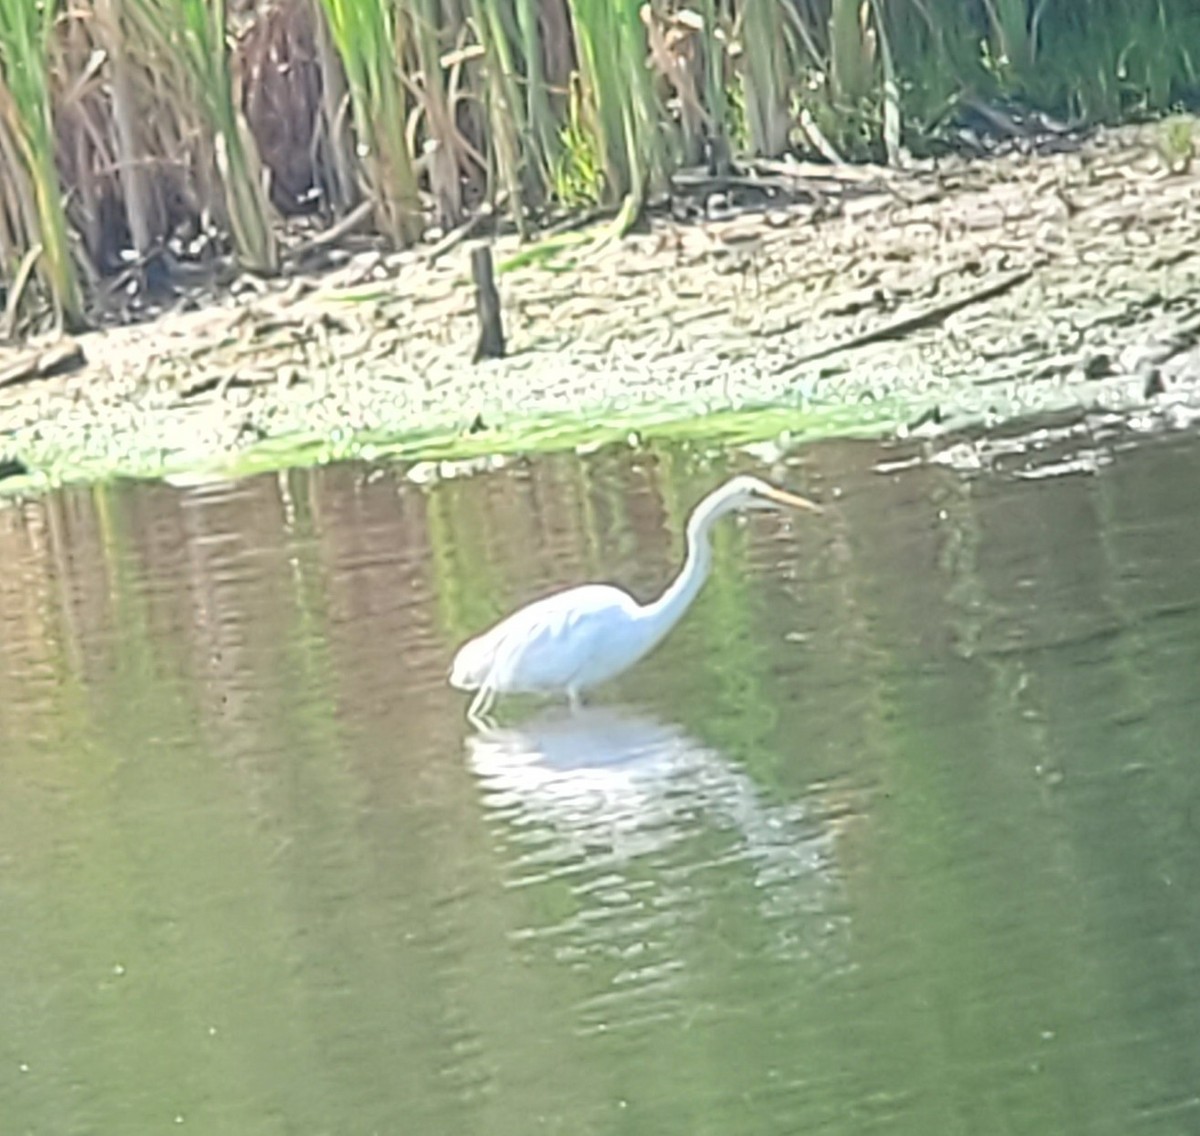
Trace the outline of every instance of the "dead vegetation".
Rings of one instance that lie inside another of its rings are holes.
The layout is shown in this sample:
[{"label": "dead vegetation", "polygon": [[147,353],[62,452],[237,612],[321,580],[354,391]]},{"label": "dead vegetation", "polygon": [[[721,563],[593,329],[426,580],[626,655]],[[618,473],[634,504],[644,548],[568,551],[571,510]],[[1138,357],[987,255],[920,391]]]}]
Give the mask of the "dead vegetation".
[{"label": "dead vegetation", "polygon": [[[1094,0],[1066,6],[1011,0],[964,5],[957,0],[573,0],[270,0],[226,5],[225,0],[49,0],[0,6],[0,337],[141,316],[175,300],[182,280],[308,269],[307,254],[353,232],[378,235],[391,249],[442,238],[462,225],[516,231],[522,238],[590,207],[616,211],[630,225],[692,170],[719,180],[755,174],[751,161],[809,153],[835,166],[865,158],[905,166],[910,154],[941,142],[988,147],[987,136],[1022,140],[1064,128],[1027,108],[1044,107],[1077,124],[1165,109],[1197,88],[1186,46],[1200,19],[1188,0],[1162,0],[1151,14],[1132,0]],[[1191,128],[1162,135],[1176,166],[1191,163]]]},{"label": "dead vegetation", "polygon": [[201,464],[298,437],[313,455],[369,453],[373,439],[415,437],[437,429],[475,449],[506,445],[505,424],[563,413],[573,417],[575,434],[648,407],[676,417],[745,406],[787,407],[778,421],[796,431],[814,411],[901,429],[918,421],[943,428],[1040,409],[1200,405],[1200,221],[1191,205],[1200,191],[1200,171],[1170,172],[1150,130],[1129,130],[1063,153],[947,163],[899,172],[881,166],[761,168],[765,185],[740,178],[654,213],[645,229],[617,240],[606,222],[527,245],[514,233],[496,241],[508,357],[472,365],[478,330],[465,250],[335,251],[333,266],[314,276],[240,284],[155,321],[80,335],[74,356],[47,356],[44,345],[0,352],[0,417],[11,431],[0,447],[30,468],[152,471]]}]

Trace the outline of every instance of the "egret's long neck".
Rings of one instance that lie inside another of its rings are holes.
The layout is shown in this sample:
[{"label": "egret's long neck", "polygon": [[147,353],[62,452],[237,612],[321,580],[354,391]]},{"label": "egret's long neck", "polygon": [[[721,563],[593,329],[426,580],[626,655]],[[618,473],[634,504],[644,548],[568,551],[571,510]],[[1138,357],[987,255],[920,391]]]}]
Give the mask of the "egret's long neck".
[{"label": "egret's long neck", "polygon": [[686,532],[687,553],[682,569],[660,598],[644,608],[643,621],[651,631],[650,646],[658,643],[679,620],[697,596],[710,571],[712,556],[709,540],[709,531],[717,511],[701,506],[690,518]]}]

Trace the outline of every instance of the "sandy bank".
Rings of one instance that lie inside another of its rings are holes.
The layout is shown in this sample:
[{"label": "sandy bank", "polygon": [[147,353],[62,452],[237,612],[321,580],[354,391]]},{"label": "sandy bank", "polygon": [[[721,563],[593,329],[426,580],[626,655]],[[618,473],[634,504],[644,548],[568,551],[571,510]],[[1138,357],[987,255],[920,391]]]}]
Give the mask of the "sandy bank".
[{"label": "sandy bank", "polygon": [[[850,430],[943,429],[1051,408],[1146,406],[1166,420],[1190,421],[1200,403],[1200,168],[1171,172],[1151,126],[1108,134],[1064,153],[994,158],[900,172],[874,168],[780,167],[774,201],[751,182],[701,187],[707,218],[653,215],[644,232],[611,241],[603,225],[524,248],[505,238],[495,247],[510,353],[505,360],[471,363],[477,327],[465,252],[359,253],[320,277],[240,283],[191,311],[178,310],[137,326],[109,328],[79,337],[84,365],[59,377],[26,377],[0,386],[0,448],[43,478],[271,464],[387,449],[417,456],[591,440],[610,427],[659,424],[745,407],[775,407],[748,432],[787,429],[799,436]],[[0,375],[27,352],[0,348]]]}]

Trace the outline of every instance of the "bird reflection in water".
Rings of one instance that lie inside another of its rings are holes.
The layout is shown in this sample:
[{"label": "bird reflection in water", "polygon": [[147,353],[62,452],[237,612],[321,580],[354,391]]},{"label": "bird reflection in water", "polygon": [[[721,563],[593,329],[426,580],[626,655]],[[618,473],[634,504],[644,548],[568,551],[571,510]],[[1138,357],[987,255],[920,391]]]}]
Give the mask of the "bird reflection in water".
[{"label": "bird reflection in water", "polygon": [[740,891],[762,917],[779,922],[771,935],[777,946],[824,934],[831,907],[836,905],[832,831],[811,802],[777,803],[767,802],[750,777],[723,754],[693,738],[679,726],[627,708],[600,706],[548,712],[517,727],[488,726],[467,738],[468,757],[520,885],[564,878],[578,882],[590,905],[610,910],[631,904],[630,880],[653,893],[633,907],[667,916],[677,906],[691,921],[699,896],[718,885]]}]

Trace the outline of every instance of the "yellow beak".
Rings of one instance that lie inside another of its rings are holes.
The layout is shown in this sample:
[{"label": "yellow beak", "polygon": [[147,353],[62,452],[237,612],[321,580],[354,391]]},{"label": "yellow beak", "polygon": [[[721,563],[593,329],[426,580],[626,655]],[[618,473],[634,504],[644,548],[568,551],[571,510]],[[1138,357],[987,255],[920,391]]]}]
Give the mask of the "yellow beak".
[{"label": "yellow beak", "polygon": [[823,513],[824,509],[819,505],[809,499],[772,487],[770,493],[765,495],[770,499],[782,505],[808,510],[818,513]]}]

